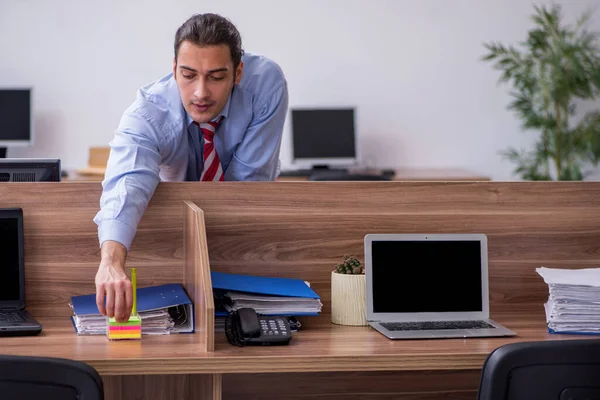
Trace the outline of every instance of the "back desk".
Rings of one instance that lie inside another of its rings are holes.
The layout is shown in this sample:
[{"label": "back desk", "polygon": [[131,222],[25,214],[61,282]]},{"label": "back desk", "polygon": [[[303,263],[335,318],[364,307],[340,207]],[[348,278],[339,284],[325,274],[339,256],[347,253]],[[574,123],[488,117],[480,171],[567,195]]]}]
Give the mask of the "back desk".
[{"label": "back desk", "polygon": [[[161,337],[144,337],[141,342],[109,342],[103,337],[77,337],[71,327],[69,300],[72,295],[94,293],[94,278],[100,257],[94,216],[98,209],[101,187],[99,182],[0,183],[0,207],[23,207],[25,218],[26,299],[29,310],[45,325],[42,336],[27,338],[1,338],[2,353],[64,357],[88,362],[102,374],[108,399],[135,398],[182,398],[347,399],[353,398],[398,399],[475,398],[481,366],[489,353],[502,344],[518,341],[576,338],[546,333],[542,305],[547,296],[547,287],[535,271],[537,266],[576,268],[597,267],[600,256],[600,183],[514,182],[334,182],[209,183],[160,183],[141,222],[126,265],[138,269],[138,286],[187,281],[184,275],[184,201],[191,201],[204,211],[211,269],[218,271],[300,278],[309,281],[324,303],[322,315],[303,319],[304,327],[287,347],[236,348],[227,343],[222,332],[216,332],[214,351],[204,351],[202,333]],[[346,253],[363,254],[365,233],[486,233],[489,239],[491,316],[519,333],[516,338],[391,341],[369,328],[337,326],[330,323],[330,272],[337,261]]]}]

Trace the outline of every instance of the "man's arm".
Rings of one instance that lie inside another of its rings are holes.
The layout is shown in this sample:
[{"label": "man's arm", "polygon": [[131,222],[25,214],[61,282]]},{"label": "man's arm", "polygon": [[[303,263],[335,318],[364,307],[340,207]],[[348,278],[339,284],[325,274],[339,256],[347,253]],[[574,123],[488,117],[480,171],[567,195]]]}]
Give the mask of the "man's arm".
[{"label": "man's arm", "polygon": [[[126,321],[129,317],[132,305],[132,291],[131,284],[124,271],[125,262],[139,222],[159,182],[159,166],[161,159],[153,128],[142,116],[127,111],[121,121],[111,145],[111,150],[104,181],[99,211],[93,220],[98,226],[98,232],[101,249],[101,260],[95,281],[97,306],[101,313],[116,318],[118,322]],[[106,306],[103,304],[106,296]]]},{"label": "man's arm", "polygon": [[242,141],[238,146],[228,167],[225,176],[225,180],[250,181],[270,181],[275,180],[277,176],[282,134],[288,106],[288,93],[286,81],[282,81],[279,85],[274,88],[263,103],[257,105],[254,111],[255,116],[247,130]]}]

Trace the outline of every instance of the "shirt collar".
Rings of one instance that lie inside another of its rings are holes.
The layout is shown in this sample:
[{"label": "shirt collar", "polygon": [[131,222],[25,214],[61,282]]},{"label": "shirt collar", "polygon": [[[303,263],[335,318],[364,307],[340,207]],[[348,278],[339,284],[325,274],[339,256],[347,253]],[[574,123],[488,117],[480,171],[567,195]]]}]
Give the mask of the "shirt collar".
[{"label": "shirt collar", "polygon": [[[226,104],[218,115],[212,120],[210,121],[216,121],[220,118],[227,118],[229,114],[231,99],[233,91],[230,95]],[[187,122],[187,126],[190,127],[194,122],[190,115],[186,112]]]}]

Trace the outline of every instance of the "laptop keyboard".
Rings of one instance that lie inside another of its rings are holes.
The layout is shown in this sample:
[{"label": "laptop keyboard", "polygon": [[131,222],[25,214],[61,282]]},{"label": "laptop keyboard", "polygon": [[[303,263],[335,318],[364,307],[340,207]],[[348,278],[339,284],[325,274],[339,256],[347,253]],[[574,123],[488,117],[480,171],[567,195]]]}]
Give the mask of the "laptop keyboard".
[{"label": "laptop keyboard", "polygon": [[0,323],[2,323],[23,322],[25,320],[24,318],[20,313],[16,312],[0,312]]},{"label": "laptop keyboard", "polygon": [[428,321],[426,322],[409,322],[387,323],[380,323],[381,326],[391,331],[408,331],[431,330],[442,330],[465,329],[495,329],[496,327],[484,321]]}]

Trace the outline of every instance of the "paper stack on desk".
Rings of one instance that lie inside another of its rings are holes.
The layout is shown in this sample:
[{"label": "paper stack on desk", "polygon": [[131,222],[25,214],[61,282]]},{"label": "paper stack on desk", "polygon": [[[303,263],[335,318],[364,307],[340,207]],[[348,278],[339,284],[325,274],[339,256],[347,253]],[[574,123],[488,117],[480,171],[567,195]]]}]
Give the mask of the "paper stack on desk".
[{"label": "paper stack on desk", "polygon": [[314,315],[320,312],[322,305],[318,299],[295,297],[266,296],[229,291],[224,295],[231,300],[231,305],[225,304],[224,307],[227,311],[233,311],[242,308],[253,308],[257,313],[267,315]]},{"label": "paper stack on desk", "polygon": [[562,269],[552,269],[542,267],[535,269],[548,285],[549,289],[548,301],[544,304],[549,333],[600,334],[600,268],[580,269],[576,270]]},{"label": "paper stack on desk", "polygon": [[[168,284],[137,289],[137,309],[142,321],[142,334],[155,334],[190,333],[194,331],[194,320],[193,305],[181,284]],[[93,335],[106,334],[106,317],[101,315],[96,305],[96,294],[72,297],[70,305],[75,313],[71,320],[78,335]]]},{"label": "paper stack on desk", "polygon": [[269,277],[211,272],[212,285],[216,301],[227,313],[245,307],[253,308],[258,314],[275,316],[305,316],[318,315],[322,308],[322,304],[319,297],[305,281],[298,279]]},{"label": "paper stack on desk", "polygon": [[[168,311],[163,309],[164,310],[159,310],[143,312],[138,312],[138,313],[142,319],[142,334],[169,334],[172,329],[173,331],[175,324],[173,318],[169,315]],[[99,315],[84,315],[80,316],[74,315],[73,320],[77,333],[81,335],[85,335],[106,334],[106,317]]]}]

